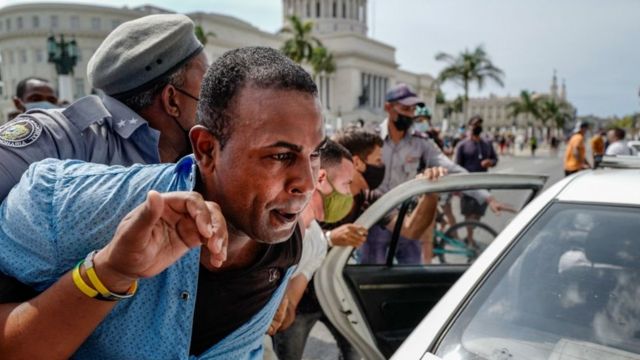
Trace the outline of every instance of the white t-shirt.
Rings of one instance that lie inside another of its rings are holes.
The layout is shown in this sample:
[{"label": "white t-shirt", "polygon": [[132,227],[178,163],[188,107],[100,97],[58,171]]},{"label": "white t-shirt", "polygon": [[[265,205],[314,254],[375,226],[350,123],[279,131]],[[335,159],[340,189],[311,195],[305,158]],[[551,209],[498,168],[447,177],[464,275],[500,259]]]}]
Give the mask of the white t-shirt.
[{"label": "white t-shirt", "polygon": [[307,280],[310,280],[315,272],[320,266],[326,256],[328,248],[328,244],[323,232],[317,221],[313,220],[306,230],[302,243],[302,254],[297,268],[292,276],[293,277],[299,274],[301,274],[305,276]]},{"label": "white t-shirt", "polygon": [[608,146],[606,150],[605,155],[635,155],[635,151],[630,147],[627,145],[625,141],[620,140],[613,143]]}]

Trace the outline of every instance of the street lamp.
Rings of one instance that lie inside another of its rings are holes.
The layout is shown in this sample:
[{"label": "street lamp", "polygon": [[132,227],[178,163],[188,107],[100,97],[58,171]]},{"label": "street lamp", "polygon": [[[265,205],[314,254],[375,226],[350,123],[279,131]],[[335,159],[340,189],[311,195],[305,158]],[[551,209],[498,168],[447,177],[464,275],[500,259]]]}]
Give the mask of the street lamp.
[{"label": "street lamp", "polygon": [[72,84],[72,79],[73,69],[77,62],[77,44],[74,38],[68,42],[65,41],[63,34],[60,34],[60,41],[56,41],[55,37],[52,33],[47,40],[48,62],[55,64],[57,75],[58,73],[59,92],[58,96],[60,100],[73,101]]}]

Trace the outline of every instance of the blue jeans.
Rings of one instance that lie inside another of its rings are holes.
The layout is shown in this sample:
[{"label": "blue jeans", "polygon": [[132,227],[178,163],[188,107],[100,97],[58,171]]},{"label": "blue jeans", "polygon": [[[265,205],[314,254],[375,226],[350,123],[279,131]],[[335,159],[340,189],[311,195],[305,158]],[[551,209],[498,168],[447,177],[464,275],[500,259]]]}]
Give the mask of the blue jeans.
[{"label": "blue jeans", "polygon": [[[385,264],[392,235],[390,231],[382,226],[376,224],[370,228],[367,239],[360,250],[360,264],[373,264],[380,265]],[[395,258],[398,264],[410,264],[412,265],[421,263],[421,245],[420,241],[407,238],[400,236],[395,254]]]}]

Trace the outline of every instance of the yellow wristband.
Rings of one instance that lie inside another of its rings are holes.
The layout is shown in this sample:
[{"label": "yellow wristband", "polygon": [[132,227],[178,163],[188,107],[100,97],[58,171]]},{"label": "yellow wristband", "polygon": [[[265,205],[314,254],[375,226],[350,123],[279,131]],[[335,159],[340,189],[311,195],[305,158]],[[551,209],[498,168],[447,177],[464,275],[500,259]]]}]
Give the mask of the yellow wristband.
[{"label": "yellow wristband", "polygon": [[113,293],[109,290],[106,287],[99,279],[95,271],[93,263],[93,259],[98,250],[94,250],[88,254],[84,261],[86,273],[91,283],[96,289],[104,299],[109,300],[115,301],[124,299],[132,297],[135,293],[137,289],[137,280],[132,283],[126,294],[121,294]]},{"label": "yellow wristband", "polygon": [[95,298],[98,294],[98,292],[87,285],[82,278],[80,274],[80,266],[84,261],[80,261],[73,269],[72,274],[73,281],[77,288],[84,294],[91,298]]}]

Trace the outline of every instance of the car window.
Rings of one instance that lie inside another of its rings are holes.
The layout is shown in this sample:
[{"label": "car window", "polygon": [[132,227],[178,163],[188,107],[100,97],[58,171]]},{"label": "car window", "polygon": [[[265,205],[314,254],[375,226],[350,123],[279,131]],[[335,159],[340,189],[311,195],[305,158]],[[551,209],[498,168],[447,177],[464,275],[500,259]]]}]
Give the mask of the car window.
[{"label": "car window", "polygon": [[[469,264],[493,241],[497,235],[514,217],[515,213],[503,212],[498,215],[492,213],[483,200],[474,198],[479,193],[471,192],[448,192],[436,194],[423,194],[415,196],[405,201],[402,206],[390,208],[386,215],[379,219],[377,223],[369,228],[367,239],[363,246],[352,253],[350,264],[375,265],[390,263],[396,266],[456,264]],[[503,203],[507,204],[517,212],[525,205],[532,195],[532,190],[501,190],[490,190],[491,195]]]},{"label": "car window", "polygon": [[515,245],[477,291],[439,342],[436,354],[445,359],[640,359],[640,340],[640,238],[640,209],[631,207],[554,203],[517,241]]}]

